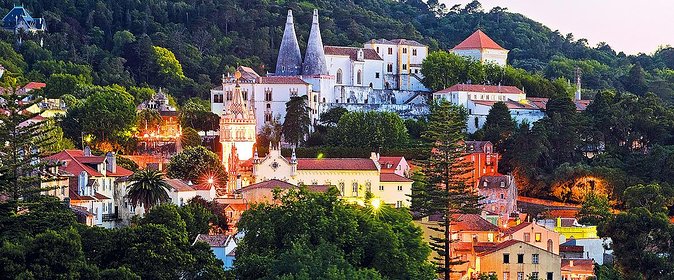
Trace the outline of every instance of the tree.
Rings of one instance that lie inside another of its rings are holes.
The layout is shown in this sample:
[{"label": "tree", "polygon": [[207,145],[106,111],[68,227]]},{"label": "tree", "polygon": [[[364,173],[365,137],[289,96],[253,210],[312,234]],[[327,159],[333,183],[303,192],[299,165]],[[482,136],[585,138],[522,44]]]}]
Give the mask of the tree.
[{"label": "tree", "polygon": [[429,54],[426,59],[422,62],[422,67],[421,72],[424,76],[423,81],[424,85],[433,91],[438,91],[449,87],[458,83],[465,83],[469,80],[475,83],[481,83],[484,78],[484,70],[479,62],[473,62],[454,54],[443,51],[436,51]]},{"label": "tree", "polygon": [[200,146],[202,143],[202,139],[201,137],[196,130],[190,127],[186,127],[182,130],[181,143],[184,147],[191,147]]},{"label": "tree", "polygon": [[6,113],[0,114],[0,144],[0,152],[2,159],[0,166],[0,193],[6,194],[13,200],[17,200],[23,197],[32,195],[41,191],[41,182],[53,179],[50,175],[43,174],[39,171],[54,164],[40,160],[40,158],[56,140],[49,136],[55,128],[48,122],[33,122],[27,121],[38,115],[27,112],[28,108],[39,103],[41,99],[30,93],[18,95],[16,80],[12,78],[5,78],[5,82],[1,85],[6,92],[3,96],[3,102],[0,102],[0,109]]},{"label": "tree", "polygon": [[132,182],[127,191],[127,195],[132,205],[137,206],[142,205],[147,213],[150,208],[157,204],[171,200],[167,192],[171,190],[171,187],[164,180],[163,175],[160,171],[149,169],[145,169],[134,173],[130,179]]},{"label": "tree", "polygon": [[337,198],[338,191],[334,188],[326,193],[313,193],[303,188],[297,190],[290,190],[278,198],[282,204],[259,204],[244,213],[239,222],[238,226],[241,231],[260,233],[255,235],[247,234],[237,246],[236,276],[244,279],[432,279],[436,276],[427,260],[429,250],[421,239],[421,230],[412,224],[411,215],[405,210],[394,209],[386,206],[379,209],[381,215],[377,215],[371,207],[363,207],[341,201]]},{"label": "tree", "polygon": [[374,111],[362,112],[349,112],[343,115],[335,128],[329,130],[328,141],[334,146],[357,147],[375,149],[384,148],[403,147],[409,142],[409,136],[404,122],[397,113],[389,112],[378,112]]},{"label": "tree", "polygon": [[137,112],[136,120],[138,129],[139,128],[146,133],[150,133],[157,130],[157,129],[161,124],[162,118],[158,111],[153,109],[144,109]]},{"label": "tree", "polygon": [[176,58],[174,53],[167,49],[162,47],[153,46],[152,52],[152,56],[154,65],[154,70],[156,74],[155,80],[157,84],[170,84],[180,82],[186,78],[183,72],[182,66]]},{"label": "tree", "polygon": [[349,113],[347,109],[343,107],[334,107],[325,112],[321,114],[320,118],[320,122],[327,126],[332,127],[336,126],[343,114]]},{"label": "tree", "polygon": [[496,150],[500,152],[504,152],[504,145],[514,132],[516,125],[511,116],[508,108],[506,104],[502,102],[496,102],[490,110],[483,128],[484,132],[484,139],[493,143]]},{"label": "tree", "polygon": [[283,123],[282,130],[284,138],[290,143],[297,146],[304,141],[309,132],[311,124],[311,120],[309,116],[309,109],[306,103],[307,96],[299,97],[296,96],[289,99],[291,100],[286,103],[286,115]]},{"label": "tree", "polygon": [[443,235],[440,237],[431,237],[430,246],[439,255],[434,262],[438,272],[444,274],[444,279],[448,280],[453,266],[464,262],[457,258],[450,256],[450,244],[454,242],[450,228],[456,214],[479,213],[480,209],[479,201],[480,197],[473,191],[473,187],[468,181],[467,173],[471,172],[469,163],[462,160],[466,155],[466,149],[463,143],[466,119],[467,115],[465,109],[451,104],[444,99],[432,105],[429,117],[428,127],[423,136],[433,144],[431,155],[422,167],[424,179],[423,183],[414,185],[411,198],[413,203],[411,210],[422,216],[437,215],[441,217],[438,226],[430,228]]},{"label": "tree", "polygon": [[70,119],[70,121],[80,128],[82,133],[92,134],[100,141],[107,141],[121,136],[130,131],[131,127],[135,124],[136,116],[136,108],[133,97],[123,88],[118,86],[104,87],[93,86],[87,90],[91,92],[81,105],[70,108],[66,120]]},{"label": "tree", "polygon": [[611,215],[611,205],[610,207],[608,196],[591,192],[586,195],[580,211],[578,212],[577,216],[579,223],[587,225],[598,225],[603,222],[607,221]]},{"label": "tree", "polygon": [[65,94],[72,94],[77,91],[78,87],[86,82],[82,78],[71,74],[54,74],[49,77],[47,84],[44,90],[46,97],[51,98],[59,98]]},{"label": "tree", "polygon": [[648,90],[648,84],[645,77],[645,73],[641,65],[637,63],[637,64],[633,65],[630,70],[628,74],[623,78],[623,85],[627,91],[641,96],[645,95]]},{"label": "tree", "polygon": [[213,179],[216,189],[221,193],[226,186],[227,178],[224,168],[217,155],[209,150],[202,146],[187,148],[171,158],[167,168],[167,175],[172,178],[180,179],[198,184],[207,183],[208,179]]}]

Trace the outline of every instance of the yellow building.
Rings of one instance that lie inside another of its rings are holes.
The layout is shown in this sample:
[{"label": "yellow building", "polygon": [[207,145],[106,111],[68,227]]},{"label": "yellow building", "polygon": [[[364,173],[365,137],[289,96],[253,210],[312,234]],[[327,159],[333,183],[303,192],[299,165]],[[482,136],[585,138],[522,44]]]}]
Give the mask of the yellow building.
[{"label": "yellow building", "polygon": [[499,280],[515,280],[526,279],[531,275],[537,279],[551,280],[561,279],[561,257],[557,254],[545,250],[530,244],[516,240],[508,240],[478,254],[476,261],[476,270],[482,273],[495,274]]},{"label": "yellow building", "polygon": [[580,225],[575,218],[557,218],[555,227],[554,231],[557,232],[566,237],[566,239],[587,239],[598,238],[596,226],[590,226]]}]

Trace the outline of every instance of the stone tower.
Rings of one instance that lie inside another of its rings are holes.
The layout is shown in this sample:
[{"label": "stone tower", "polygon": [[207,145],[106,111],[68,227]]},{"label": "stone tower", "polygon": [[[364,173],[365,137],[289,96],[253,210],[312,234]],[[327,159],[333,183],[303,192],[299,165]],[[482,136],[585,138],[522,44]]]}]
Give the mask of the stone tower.
[{"label": "stone tower", "polygon": [[222,145],[222,160],[225,168],[229,173],[236,170],[232,170],[238,163],[232,161],[247,160],[253,158],[253,151],[256,138],[256,121],[254,113],[247,100],[244,100],[239,83],[241,73],[237,71],[235,74],[236,81],[236,85],[233,90],[227,91],[227,97],[231,96],[231,100],[226,101],[225,108],[220,120],[220,141]]},{"label": "stone tower", "polygon": [[275,75],[280,76],[293,76],[300,75],[301,71],[302,61],[300,50],[295,31],[292,10],[289,9],[284,32],[279,51],[277,61]]},{"label": "stone tower", "polygon": [[327,75],[328,73],[322,40],[319,25],[318,9],[313,10],[313,18],[305,56],[303,67],[302,75]]}]

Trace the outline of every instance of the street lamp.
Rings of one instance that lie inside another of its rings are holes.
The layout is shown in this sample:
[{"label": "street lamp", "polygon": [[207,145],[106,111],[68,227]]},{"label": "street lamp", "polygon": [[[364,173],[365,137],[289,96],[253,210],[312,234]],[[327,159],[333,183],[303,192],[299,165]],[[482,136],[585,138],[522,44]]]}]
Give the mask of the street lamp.
[{"label": "street lamp", "polygon": [[373,198],[370,203],[371,203],[371,205],[376,212],[377,209],[378,211],[381,206],[381,200],[378,198]]}]

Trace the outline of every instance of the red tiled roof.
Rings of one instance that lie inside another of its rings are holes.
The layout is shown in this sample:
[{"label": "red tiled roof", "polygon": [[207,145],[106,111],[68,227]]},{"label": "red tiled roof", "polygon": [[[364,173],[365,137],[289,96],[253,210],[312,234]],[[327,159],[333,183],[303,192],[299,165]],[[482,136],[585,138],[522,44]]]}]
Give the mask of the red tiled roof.
[{"label": "red tiled roof", "polygon": [[[65,166],[61,167],[67,172],[78,176],[83,170],[90,176],[100,177],[104,175],[86,164],[93,163],[102,163],[105,157],[99,156],[84,156],[83,150],[65,150],[63,151],[45,158],[48,160],[57,160],[65,162]],[[116,172],[106,172],[107,177],[124,177],[133,175],[133,172],[118,165],[116,167]]]},{"label": "red tiled roof", "polygon": [[94,196],[95,198],[99,200],[110,199],[110,198],[101,194],[97,192],[96,192]]},{"label": "red tiled roof", "polygon": [[321,159],[307,158],[298,158],[298,164],[297,169],[300,170],[377,170],[375,163],[371,159],[357,158],[325,158]]},{"label": "red tiled roof", "polygon": [[499,231],[498,227],[483,218],[477,214],[456,214],[452,216],[453,220],[451,224],[453,231]]},{"label": "red tiled roof", "polygon": [[[402,161],[403,157],[380,157],[379,159],[379,163],[381,167],[381,172],[384,173],[394,173],[396,168],[400,163]],[[391,167],[389,168],[387,167],[390,163]]]},{"label": "red tiled roof", "polygon": [[485,85],[461,84],[457,84],[450,87],[437,92],[435,93],[448,93],[461,91],[468,92],[493,93],[512,94],[524,94],[524,92],[518,88],[514,86]]},{"label": "red tiled roof", "polygon": [[[561,271],[578,272],[583,272],[589,274],[594,274],[594,261],[590,259],[562,259],[561,264]],[[571,262],[573,262],[573,266],[571,266]]]},{"label": "red tiled roof", "polygon": [[212,187],[212,185],[206,183],[203,183],[199,184],[191,185],[192,188],[196,190],[205,191],[210,191]]},{"label": "red tiled roof", "polygon": [[25,89],[33,90],[36,89],[41,89],[45,87],[46,85],[45,83],[37,82],[30,82],[23,87]]},{"label": "red tiled roof", "polygon": [[521,241],[511,239],[497,244],[497,245],[488,249],[484,251],[479,254],[481,256],[488,255],[499,250],[515,245],[519,243],[522,243],[527,244]]},{"label": "red tiled roof", "polygon": [[559,251],[562,252],[567,252],[582,253],[584,252],[584,248],[583,246],[567,245],[560,245],[559,247]]},{"label": "red tiled roof", "polygon": [[372,49],[349,47],[329,46],[325,46],[324,49],[325,55],[349,56],[351,60],[357,60],[357,56],[358,50],[363,50],[363,58],[367,60],[382,60],[382,58],[378,55],[376,51]]},{"label": "red tiled roof", "polygon": [[249,207],[247,204],[243,203],[230,203],[232,204],[228,204],[223,208],[230,208],[235,211],[241,212],[245,211],[249,209]]},{"label": "red tiled roof", "polygon": [[515,226],[508,228],[503,231],[506,237],[507,236],[514,234],[514,233],[527,227],[533,223],[530,222],[524,222]]},{"label": "red tiled roof", "polygon": [[208,244],[212,247],[223,247],[225,246],[227,241],[230,236],[228,235],[221,234],[211,235],[203,234],[199,234],[196,238],[195,242],[199,241],[204,242]]},{"label": "red tiled roof", "polygon": [[296,76],[272,76],[268,77],[260,77],[259,79],[261,84],[295,84],[308,85],[308,83]]},{"label": "red tiled roof", "polygon": [[175,190],[178,192],[183,192],[194,191],[196,190],[181,180],[179,179],[173,179],[165,178],[164,181]]},{"label": "red tiled roof", "polygon": [[471,35],[452,49],[458,50],[475,49],[487,49],[506,50],[499,45],[489,37],[485,33],[480,30],[477,30]]},{"label": "red tiled roof", "polygon": [[380,176],[380,182],[413,182],[413,180],[407,178],[394,173],[381,173]]}]

